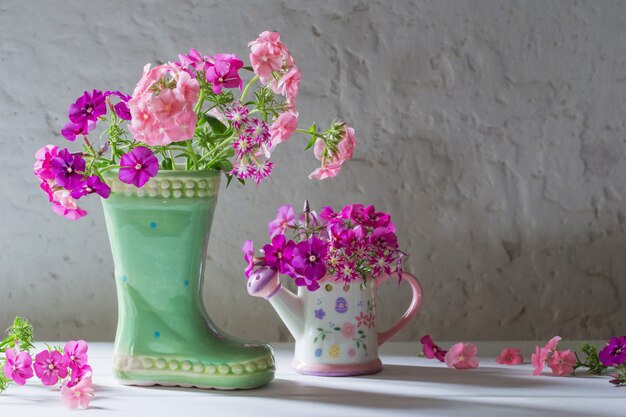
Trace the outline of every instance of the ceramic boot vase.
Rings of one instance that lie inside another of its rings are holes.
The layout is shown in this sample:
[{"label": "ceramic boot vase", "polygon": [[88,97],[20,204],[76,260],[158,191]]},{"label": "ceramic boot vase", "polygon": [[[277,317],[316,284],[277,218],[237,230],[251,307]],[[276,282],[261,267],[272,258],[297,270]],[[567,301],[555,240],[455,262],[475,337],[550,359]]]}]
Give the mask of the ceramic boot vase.
[{"label": "ceramic boot vase", "polygon": [[224,389],[244,389],[262,386],[274,378],[274,359],[270,346],[241,340],[227,335],[218,329],[207,314],[202,301],[203,267],[219,185],[220,176],[214,173],[190,171],[162,171],[141,188],[121,183],[114,172],[107,173],[106,178],[113,191],[108,199],[102,200],[115,267],[115,277],[118,300],[118,323],[114,351],[113,373],[120,383],[130,385],[172,385]]}]

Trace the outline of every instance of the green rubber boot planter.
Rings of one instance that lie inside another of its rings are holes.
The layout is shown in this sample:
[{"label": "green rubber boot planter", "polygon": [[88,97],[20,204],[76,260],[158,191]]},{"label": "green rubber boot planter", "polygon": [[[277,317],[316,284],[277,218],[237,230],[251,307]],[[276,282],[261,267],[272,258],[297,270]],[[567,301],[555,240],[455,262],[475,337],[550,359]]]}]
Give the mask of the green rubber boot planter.
[{"label": "green rubber boot planter", "polygon": [[115,267],[115,276],[119,309],[118,324],[114,349],[113,375],[120,383],[130,385],[172,385],[222,389],[244,389],[262,386],[274,378],[274,359],[270,346],[236,339],[221,332],[207,315],[202,300],[203,267],[213,215],[217,200],[220,176],[209,172],[193,171],[162,171],[141,189],[119,182],[115,172],[108,171],[105,176],[113,191],[110,197],[102,200]]}]

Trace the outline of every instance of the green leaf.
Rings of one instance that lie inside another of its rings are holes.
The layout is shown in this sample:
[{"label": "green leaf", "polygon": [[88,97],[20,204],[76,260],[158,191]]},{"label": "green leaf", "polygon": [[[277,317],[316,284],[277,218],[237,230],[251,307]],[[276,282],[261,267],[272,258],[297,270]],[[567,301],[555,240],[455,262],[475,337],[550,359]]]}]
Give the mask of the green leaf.
[{"label": "green leaf", "polygon": [[334,330],[336,331],[340,331],[340,328],[339,327],[335,327]]},{"label": "green leaf", "polygon": [[363,343],[363,348],[366,352],[367,351],[367,347],[365,343]]},{"label": "green leaf", "polygon": [[314,343],[317,343],[318,339],[318,337],[315,337],[314,339]]},{"label": "green leaf", "polygon": [[240,183],[245,186],[245,180],[241,179],[242,178],[237,178]]},{"label": "green leaf", "polygon": [[363,334],[365,332],[362,330],[358,330],[359,335],[360,334]]},{"label": "green leaf", "polygon": [[305,151],[309,149],[314,145],[317,138],[314,136],[312,136],[310,140],[304,150],[306,150]]},{"label": "green leaf", "polygon": [[309,131],[313,133],[316,132],[316,123],[313,123],[309,129]]},{"label": "green leaf", "polygon": [[324,331],[323,328],[317,328],[318,331],[323,332]]},{"label": "green leaf", "polygon": [[231,182],[233,178],[233,176],[228,174],[226,174],[227,179],[227,183],[226,187],[228,187]]},{"label": "green leaf", "polygon": [[357,348],[360,348],[360,342],[358,341],[356,341],[356,344]]},{"label": "green leaf", "polygon": [[201,114],[198,119],[197,126],[201,126],[204,125],[207,121],[206,115],[202,114]]},{"label": "green leaf", "polygon": [[326,334],[324,334],[321,336],[323,341],[324,339],[325,341]]},{"label": "green leaf", "polygon": [[206,118],[206,120],[210,126],[214,133],[221,134],[228,130],[228,127],[221,122],[220,120],[215,117],[206,114],[202,117]]},{"label": "green leaf", "polygon": [[232,163],[228,160],[225,159],[223,160],[218,161],[217,166],[219,169],[225,172],[228,172],[232,171],[233,167]]},{"label": "green leaf", "polygon": [[230,158],[234,156],[235,154],[235,149],[231,147],[230,147],[225,151],[224,155],[226,158]]},{"label": "green leaf", "polygon": [[162,169],[167,170],[172,170],[173,166],[172,160],[170,158],[166,157],[167,158],[164,158],[161,164]]}]

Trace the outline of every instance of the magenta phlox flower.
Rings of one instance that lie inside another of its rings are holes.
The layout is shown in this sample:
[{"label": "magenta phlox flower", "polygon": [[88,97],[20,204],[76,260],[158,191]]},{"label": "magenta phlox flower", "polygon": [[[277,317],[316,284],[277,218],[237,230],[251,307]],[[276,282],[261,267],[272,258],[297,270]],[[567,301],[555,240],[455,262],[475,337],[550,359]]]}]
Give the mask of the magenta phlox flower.
[{"label": "magenta phlox flower", "polygon": [[599,359],[603,365],[608,367],[612,366],[616,367],[622,365],[626,360],[626,336],[622,336],[618,337],[613,337],[609,340],[604,348],[600,351],[598,355]]},{"label": "magenta phlox flower", "polygon": [[188,68],[190,67],[197,71],[205,71],[208,65],[212,65],[212,60],[209,59],[209,57],[205,56],[196,49],[191,49],[189,54],[178,54],[179,58],[180,64],[183,68]]},{"label": "magenta phlox flower", "polygon": [[130,111],[128,107],[127,102],[132,98],[130,95],[123,93],[119,91],[113,91],[105,93],[110,96],[117,96],[121,101],[114,105],[114,110],[117,116],[121,119],[126,120],[130,120],[132,119]]},{"label": "magenta phlox flower", "polygon": [[55,385],[59,380],[59,378],[64,379],[68,374],[67,367],[68,365],[63,355],[59,351],[55,350],[51,351],[45,350],[39,353],[35,356],[34,369],[37,376],[41,381],[43,385],[48,386]]},{"label": "magenta phlox flower", "polygon": [[67,365],[73,372],[77,369],[79,369],[86,365],[87,365],[88,359],[87,353],[88,349],[88,344],[83,340],[79,340],[77,341],[71,340],[66,343],[64,350],[64,359]]},{"label": "magenta phlox flower", "polygon": [[363,278],[360,273],[356,267],[356,262],[349,260],[347,260],[338,265],[336,274],[336,278],[346,283],[358,280]]},{"label": "magenta phlox flower", "polygon": [[260,146],[264,144],[269,144],[270,136],[269,128],[266,122],[256,118],[247,120],[245,129],[244,131],[251,139],[256,145]]},{"label": "magenta phlox flower", "polygon": [[95,122],[99,116],[103,115],[107,112],[106,105],[106,96],[102,91],[94,89],[91,93],[84,91],[84,94],[77,99],[75,103],[71,104],[69,108],[69,120],[78,125],[85,126],[90,121]]},{"label": "magenta phlox flower", "polygon": [[435,358],[441,362],[444,362],[447,351],[444,350],[434,343],[429,335],[425,335],[419,340],[422,344],[422,352],[425,358],[431,359]]},{"label": "magenta phlox flower", "polygon": [[79,136],[85,136],[96,127],[96,123],[92,121],[88,121],[85,123],[75,123],[69,120],[63,127],[61,131],[62,136],[66,139],[73,142]]},{"label": "magenta phlox flower", "polygon": [[70,153],[68,149],[64,149],[58,152],[57,156],[52,158],[51,163],[51,167],[55,175],[55,180],[58,185],[69,190],[76,188],[82,180],[86,164],[80,153]]},{"label": "magenta phlox flower", "polygon": [[244,255],[244,258],[247,263],[247,266],[245,270],[245,275],[248,279],[253,270],[255,265],[254,256],[254,244],[252,240],[246,240],[242,247],[242,251]]},{"label": "magenta phlox flower", "polygon": [[212,89],[215,94],[220,94],[223,87],[228,88],[242,88],[242,81],[238,73],[239,69],[243,68],[243,62],[234,54],[216,54],[213,58],[213,64],[206,69],[206,80],[212,84]]},{"label": "magenta phlox flower", "polygon": [[388,276],[392,274],[392,266],[395,260],[392,255],[381,251],[377,251],[372,255],[368,259],[368,263],[372,271],[372,275],[377,278],[381,276]]},{"label": "magenta phlox flower", "polygon": [[76,199],[78,199],[86,195],[94,193],[99,195],[104,198],[108,198],[111,192],[111,188],[105,183],[96,175],[88,177],[86,180],[81,181],[77,187],[71,191],[71,196]]},{"label": "magenta phlox flower", "polygon": [[247,155],[251,154],[254,150],[254,145],[250,136],[246,134],[242,133],[237,136],[237,139],[233,140],[232,146],[235,151],[235,155],[240,159]]},{"label": "magenta phlox flower", "polygon": [[374,206],[372,205],[366,207],[361,204],[355,204],[350,212],[350,218],[356,223],[367,227],[378,228],[389,226],[391,218],[389,214],[376,211]]},{"label": "magenta phlox flower", "polygon": [[231,122],[232,127],[236,130],[240,129],[246,125],[248,113],[249,112],[248,108],[242,106],[238,103],[234,103],[233,105],[227,108],[224,114],[227,120]]},{"label": "magenta phlox flower", "polygon": [[31,356],[27,352],[23,351],[19,352],[11,348],[5,350],[6,360],[4,366],[4,373],[7,379],[12,379],[17,385],[24,385],[27,380],[33,377],[32,360]]},{"label": "magenta phlox flower", "polygon": [[268,231],[271,239],[272,238],[280,234],[284,234],[287,229],[295,225],[295,219],[294,208],[290,205],[283,205],[279,207],[279,208],[275,219],[268,223]]},{"label": "magenta phlox flower", "polygon": [[293,259],[291,263],[296,273],[306,278],[307,279],[316,281],[324,277],[326,273],[326,267],[324,261],[327,254],[327,249],[326,242],[316,237],[312,237],[304,241],[299,242],[296,246],[293,255]]},{"label": "magenta phlox flower", "polygon": [[140,188],[158,173],[158,160],[151,150],[143,146],[138,146],[122,156],[120,162],[119,178],[122,182],[135,185],[136,187]]},{"label": "magenta phlox flower", "polygon": [[380,227],[375,229],[369,238],[370,244],[379,249],[380,250],[396,250],[398,247],[397,237],[396,234],[386,227]]},{"label": "magenta phlox flower", "polygon": [[287,240],[284,235],[276,235],[272,240],[271,244],[264,245],[263,249],[265,256],[265,263],[269,266],[275,267],[281,274],[286,274],[290,272],[294,249],[296,245],[293,240]]}]

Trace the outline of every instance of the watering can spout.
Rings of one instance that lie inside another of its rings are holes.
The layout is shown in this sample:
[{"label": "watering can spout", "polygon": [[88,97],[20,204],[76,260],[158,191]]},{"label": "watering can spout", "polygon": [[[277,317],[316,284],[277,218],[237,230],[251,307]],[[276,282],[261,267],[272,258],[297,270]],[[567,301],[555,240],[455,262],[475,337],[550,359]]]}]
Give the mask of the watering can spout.
[{"label": "watering can spout", "polygon": [[293,337],[297,340],[304,331],[304,317],[302,300],[290,291],[282,287],[277,269],[270,267],[262,267],[253,271],[248,279],[247,290],[250,295],[267,299],[271,304],[287,327]]}]

